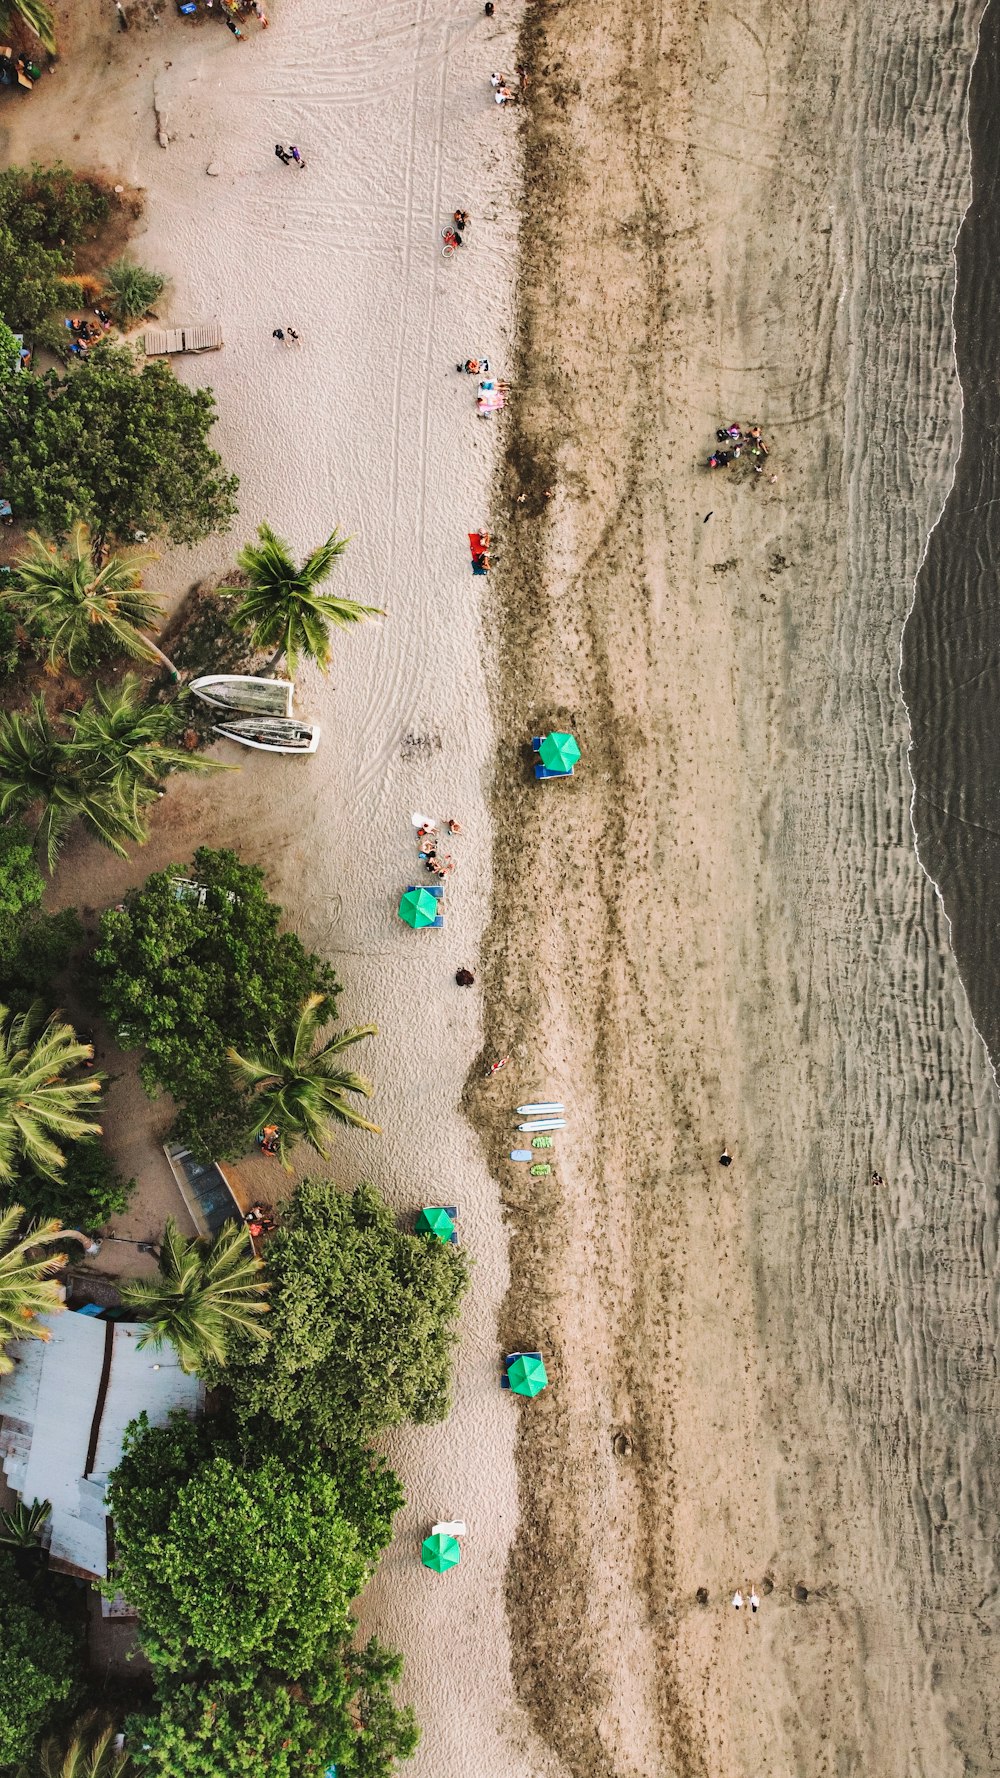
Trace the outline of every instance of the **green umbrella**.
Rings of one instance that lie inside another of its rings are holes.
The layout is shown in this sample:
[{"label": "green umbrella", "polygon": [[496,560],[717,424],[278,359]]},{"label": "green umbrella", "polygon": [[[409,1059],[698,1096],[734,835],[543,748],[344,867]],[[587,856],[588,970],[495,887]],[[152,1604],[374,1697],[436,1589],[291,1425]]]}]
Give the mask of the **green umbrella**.
[{"label": "green umbrella", "polygon": [[427,888],[408,888],[401,898],[398,911],[400,919],[415,929],[432,926],[439,912],[439,901]]},{"label": "green umbrella", "polygon": [[509,1363],[507,1369],[507,1377],[511,1390],[521,1395],[534,1397],[546,1387],[548,1380],[544,1362],[540,1356],[533,1354],[522,1354],[513,1358]]},{"label": "green umbrella", "polygon": [[552,732],[542,738],[539,748],[539,755],[541,762],[548,770],[556,772],[570,772],[581,756],[580,747],[572,734],[560,732]]},{"label": "green umbrella", "polygon": [[422,1564],[437,1573],[444,1573],[458,1564],[461,1558],[461,1550],[457,1539],[449,1535],[439,1533],[427,1536],[423,1541],[421,1549]]},{"label": "green umbrella", "polygon": [[416,1220],[416,1232],[430,1234],[443,1242],[448,1242],[456,1229],[452,1217],[444,1207],[423,1207]]}]

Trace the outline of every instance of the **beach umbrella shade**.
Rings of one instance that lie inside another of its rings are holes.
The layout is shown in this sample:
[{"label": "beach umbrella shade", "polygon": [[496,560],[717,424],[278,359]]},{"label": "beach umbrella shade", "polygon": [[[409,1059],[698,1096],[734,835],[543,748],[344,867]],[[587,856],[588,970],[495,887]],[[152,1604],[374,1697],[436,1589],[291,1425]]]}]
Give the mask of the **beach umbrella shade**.
[{"label": "beach umbrella shade", "polygon": [[444,1207],[424,1207],[420,1212],[416,1221],[417,1232],[433,1235],[442,1242],[448,1242],[456,1229],[452,1217]]},{"label": "beach umbrella shade", "polygon": [[507,1377],[511,1390],[521,1395],[534,1397],[547,1386],[548,1380],[544,1363],[541,1357],[533,1354],[521,1354],[512,1359],[507,1368]]},{"label": "beach umbrella shade", "polygon": [[581,750],[573,734],[558,732],[551,732],[542,738],[539,748],[539,756],[542,763],[547,770],[555,772],[570,772],[581,756]]},{"label": "beach umbrella shade", "polygon": [[421,1551],[422,1564],[437,1573],[444,1573],[457,1565],[461,1558],[461,1550],[457,1539],[449,1535],[439,1533],[430,1535],[423,1540]]},{"label": "beach umbrella shade", "polygon": [[416,929],[432,925],[440,910],[438,900],[427,888],[409,888],[402,896],[398,910],[401,921]]}]

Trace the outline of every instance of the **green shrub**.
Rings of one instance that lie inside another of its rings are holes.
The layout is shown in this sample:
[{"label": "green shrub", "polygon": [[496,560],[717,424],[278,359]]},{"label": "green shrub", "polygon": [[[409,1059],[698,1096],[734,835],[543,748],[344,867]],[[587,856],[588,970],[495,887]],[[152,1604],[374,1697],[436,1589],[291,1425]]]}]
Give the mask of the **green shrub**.
[{"label": "green shrub", "polygon": [[31,1216],[57,1218],[67,1227],[93,1232],[105,1227],[112,1219],[126,1210],[137,1183],[134,1178],[125,1181],[104,1149],[100,1138],[83,1138],[67,1147],[65,1168],[57,1179],[48,1179],[26,1168],[20,1172],[13,1193]]},{"label": "green shrub", "polygon": [[142,318],[161,294],[165,285],[164,277],[140,265],[123,255],[109,266],[104,276],[105,286],[105,298],[119,322],[125,327]]},{"label": "green shrub", "polygon": [[265,1248],[265,1273],[270,1285],[269,1342],[259,1348],[235,1335],[224,1375],[242,1426],[263,1437],[271,1420],[312,1447],[366,1442],[376,1431],[408,1419],[424,1422],[443,1418],[449,1406],[450,1362],[460,1301],[469,1281],[468,1265],[459,1248],[401,1230],[391,1209],[371,1184],[346,1193],[327,1180],[307,1179],[296,1188],[280,1227]]},{"label": "green shrub", "polygon": [[7,1768],[31,1759],[40,1736],[68,1711],[81,1693],[83,1666],[81,1641],[67,1606],[66,1591],[40,1577],[27,1580],[19,1569],[17,1558],[0,1550],[0,1767]]},{"label": "green shrub", "polygon": [[28,170],[12,166],[0,174],[0,313],[12,327],[33,334],[52,311],[65,303],[79,300],[67,290],[63,280],[73,270],[73,247],[95,230],[107,215],[109,200],[101,187],[60,164],[45,169],[36,163]]},{"label": "green shrub", "polygon": [[[148,363],[138,373],[132,351],[105,343],[97,345],[69,374],[15,375],[4,382],[4,490],[20,520],[57,542],[66,536],[77,519],[91,526],[96,543],[133,543],[139,533],[164,535],[172,544],[192,543],[229,526],[235,514],[237,479],[225,473],[219,455],[209,447],[208,436],[215,419],[215,403],[210,389],[188,389],[161,360]],[[0,239],[0,285],[2,289],[2,243]]]},{"label": "green shrub", "polygon": [[109,1590],[119,1586],[142,1619],[141,1641],[157,1676],[190,1674],[202,1662],[244,1673],[266,1666],[296,1679],[325,1659],[353,1629],[349,1608],[371,1569],[354,1528],[341,1509],[335,1479],[318,1458],[303,1462],[283,1456],[243,1452],[220,1441],[212,1445],[210,1428],[175,1414],[166,1428],[151,1428],[143,1417],[128,1430],[121,1462],[110,1480],[109,1499],[115,1522],[116,1556]]},{"label": "green shrub", "polygon": [[[234,853],[201,848],[190,865],[154,874],[141,889],[128,892],[123,908],[104,913],[94,960],[103,1012],[128,1047],[146,1046],[141,1072],[147,1091],[166,1088],[180,1104],[176,1130],[203,1159],[232,1157],[246,1150],[246,1131],[252,1124],[244,1095],[235,1086],[225,1054],[230,1044],[245,1053],[264,1043],[269,1031],[285,1032],[304,998],[316,991],[335,998],[339,986],[328,964],[306,951],[296,935],[277,931],[281,910],[267,894],[262,870],[241,864]],[[183,875],[206,888],[205,900],[178,898],[177,880]]]}]

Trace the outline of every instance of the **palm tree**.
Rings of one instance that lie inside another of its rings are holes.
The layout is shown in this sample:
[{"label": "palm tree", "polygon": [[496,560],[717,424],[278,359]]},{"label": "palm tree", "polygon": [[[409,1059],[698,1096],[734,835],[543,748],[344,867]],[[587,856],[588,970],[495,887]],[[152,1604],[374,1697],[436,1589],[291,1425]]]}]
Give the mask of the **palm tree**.
[{"label": "palm tree", "polygon": [[0,713],[0,816],[23,812],[35,804],[43,805],[37,832],[51,872],[70,824],[79,817],[93,834],[120,857],[127,857],[126,841],[142,844],[149,835],[144,813],[156,798],[160,779],[172,770],[205,771],[224,769],[219,763],[167,744],[178,726],[172,705],[145,705],[138,680],[129,677],[110,693],[100,689],[78,714],[67,717],[68,734],[57,730],[40,696],[35,698],[28,712]]},{"label": "palm tree", "polygon": [[13,1205],[0,1213],[0,1375],[11,1372],[15,1364],[5,1351],[7,1343],[28,1338],[49,1339],[49,1330],[38,1325],[35,1319],[39,1314],[60,1312],[64,1306],[61,1289],[53,1274],[67,1261],[64,1253],[43,1255],[38,1250],[68,1238],[85,1244],[85,1236],[62,1228],[57,1219],[47,1219],[31,1226],[22,1237],[18,1236],[24,1214],[23,1206]]},{"label": "palm tree", "polygon": [[259,544],[248,544],[238,553],[237,564],[250,580],[231,621],[235,630],[249,629],[253,649],[275,648],[265,671],[271,672],[284,656],[292,673],[300,655],[315,661],[325,672],[330,662],[329,626],[348,627],[371,615],[384,615],[383,611],[317,591],[350,541],[339,536],[337,529],[297,568],[286,543],[264,522],[258,527]]},{"label": "palm tree", "polygon": [[290,1047],[270,1033],[262,1056],[243,1057],[233,1047],[226,1051],[238,1083],[255,1092],[256,1120],[250,1137],[254,1140],[267,1125],[277,1125],[280,1162],[290,1170],[289,1154],[297,1138],[303,1138],[326,1159],[332,1124],[348,1125],[379,1133],[379,1127],[366,1119],[347,1099],[349,1092],[370,1097],[374,1088],[365,1077],[341,1069],[335,1061],[341,1051],[361,1039],[378,1033],[375,1025],[350,1029],[315,1049],[317,1038],[332,1016],[327,997],[316,992],[302,1004]]},{"label": "palm tree", "polygon": [[116,1732],[114,1724],[102,1718],[98,1711],[90,1711],[73,1723],[70,1740],[65,1744],[57,1737],[48,1737],[41,1745],[39,1760],[40,1778],[125,1778],[131,1768],[129,1757],[124,1751],[116,1751],[113,1746]]},{"label": "palm tree", "polygon": [[0,21],[6,26],[15,17],[19,17],[23,22],[40,40],[45,50],[50,54],[54,54],[56,50],[55,28],[53,14],[45,0],[0,0]]},{"label": "palm tree", "polygon": [[149,1325],[139,1344],[159,1348],[166,1338],[175,1346],[183,1370],[190,1373],[205,1367],[224,1367],[228,1337],[234,1330],[264,1341],[270,1336],[254,1319],[267,1312],[269,1304],[262,1300],[269,1286],[255,1275],[262,1270],[262,1261],[254,1255],[246,1229],[240,1224],[226,1224],[212,1243],[199,1239],[184,1240],[172,1218],[167,1223],[159,1261],[159,1279],[131,1279],[121,1287],[122,1300],[135,1308]]},{"label": "palm tree", "polygon": [[112,555],[99,567],[86,524],[77,521],[64,551],[47,544],[36,532],[28,532],[28,550],[16,560],[12,585],[0,596],[1,602],[14,606],[31,631],[40,633],[47,641],[49,665],[58,669],[64,660],[74,674],[86,669],[89,644],[104,636],[122,652],[133,657],[160,661],[176,680],[179,674],[170,659],[142,632],[159,621],[162,614],[157,596],[141,588],[142,569],[154,558],[145,554],[128,558]]},{"label": "palm tree", "polygon": [[55,1139],[74,1141],[85,1135],[99,1134],[101,1127],[87,1112],[88,1101],[101,1092],[101,1078],[91,1073],[80,1079],[67,1079],[68,1074],[93,1057],[93,1046],[78,1039],[71,1026],[61,1021],[55,1012],[46,1019],[40,1002],[35,1002],[27,1012],[10,1015],[7,1008],[0,1005],[0,1181],[13,1178],[16,1160],[23,1159],[44,1176],[57,1179],[66,1159]]}]

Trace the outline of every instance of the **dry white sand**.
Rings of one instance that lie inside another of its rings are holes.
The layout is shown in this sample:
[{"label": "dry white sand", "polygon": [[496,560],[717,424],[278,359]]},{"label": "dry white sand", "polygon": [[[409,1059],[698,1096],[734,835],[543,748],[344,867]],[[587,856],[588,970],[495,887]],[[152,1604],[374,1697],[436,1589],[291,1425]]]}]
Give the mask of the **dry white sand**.
[{"label": "dry white sand", "polygon": [[[405,0],[378,6],[339,0],[278,0],[270,29],[238,44],[221,28],[187,26],[166,6],[160,25],[117,35],[112,8],[80,20],[63,67],[11,121],[10,159],[62,154],[148,189],[136,254],[174,280],[163,319],[219,318],[227,345],[217,356],[174,362],[189,383],[212,383],[219,400],[218,448],[241,479],[240,516],[232,535],[162,564],[170,591],[226,564],[263,517],[305,552],[338,523],[354,540],[337,576],[338,591],[386,609],[386,619],[338,639],[331,679],[301,674],[299,708],[323,721],[321,751],[308,763],[241,755],[238,776],[170,790],[151,844],[126,867],[82,843],[68,848],[57,896],[96,908],[195,843],[228,844],[267,868],[273,891],[304,938],[334,960],[343,981],[342,1021],[379,1024],[359,1063],[378,1083],[373,1110],[385,1134],[338,1143],[334,1172],[344,1184],[370,1174],[402,1210],[428,1201],[459,1204],[462,1238],[476,1259],[450,1421],[395,1441],[408,1498],[395,1543],[364,1603],[363,1626],[406,1653],[404,1695],[414,1700],[425,1734],[413,1774],[537,1774],[549,1769],[512,1701],[502,1581],[518,1512],[513,1450],[519,1404],[499,1389],[497,1315],[508,1277],[498,1190],[458,1109],[463,1080],[481,1044],[479,995],[453,986],[456,966],[476,962],[492,870],[484,788],[492,744],[485,684],[490,585],[471,576],[466,532],[486,522],[497,427],[474,416],[474,383],[454,369],[470,353],[505,368],[512,322],[518,113],[494,106],[488,73],[512,62],[518,9],[505,3],[494,26],[463,0]],[[399,893],[418,876],[412,810],[461,819],[443,932],[411,933],[394,916]],[[113,1090],[108,1135],[142,1182],[134,1211],[117,1228],[143,1236],[172,1194],[154,1139],[163,1121],[158,1107],[136,1140],[142,1102],[126,1083]],[[436,1517],[467,1520],[463,1565],[448,1578],[433,1577],[419,1565],[419,1541]],[[448,261],[440,253],[441,228],[458,205],[473,215],[466,249]],[[278,139],[301,146],[307,170],[282,167],[272,151]],[[302,335],[299,350],[282,349],[270,330],[291,325]],[[156,142],[153,95],[171,143]]]}]

